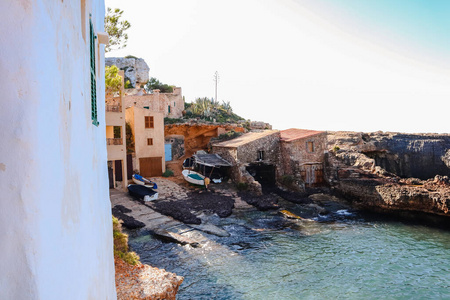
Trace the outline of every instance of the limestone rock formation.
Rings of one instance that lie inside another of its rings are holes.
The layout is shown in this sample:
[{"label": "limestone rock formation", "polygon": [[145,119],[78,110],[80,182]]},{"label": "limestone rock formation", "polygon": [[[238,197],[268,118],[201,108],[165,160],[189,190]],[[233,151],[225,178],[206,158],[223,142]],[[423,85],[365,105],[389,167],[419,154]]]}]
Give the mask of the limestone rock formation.
[{"label": "limestone rock formation", "polygon": [[330,132],[328,135],[328,144],[330,149],[337,146],[343,151],[361,153],[374,160],[376,166],[379,166],[389,172],[397,175],[401,177],[415,177],[424,180],[432,178],[436,175],[450,176],[450,134],[410,134],[386,132],[363,133],[351,132]]},{"label": "limestone rock formation", "polygon": [[351,132],[331,132],[328,136],[328,147],[330,151],[327,158],[326,177],[333,189],[352,200],[355,205],[376,210],[397,211],[408,211],[423,212],[438,215],[450,216],[449,208],[450,204],[450,186],[448,178],[450,174],[450,134],[409,134],[376,132],[367,134]]},{"label": "limestone rock formation", "polygon": [[133,87],[138,87],[142,84],[146,84],[149,79],[149,71],[150,69],[146,62],[141,58],[135,58],[113,57],[105,58],[105,65],[108,66],[116,65],[119,69],[124,70],[125,78],[125,83],[128,79]]}]

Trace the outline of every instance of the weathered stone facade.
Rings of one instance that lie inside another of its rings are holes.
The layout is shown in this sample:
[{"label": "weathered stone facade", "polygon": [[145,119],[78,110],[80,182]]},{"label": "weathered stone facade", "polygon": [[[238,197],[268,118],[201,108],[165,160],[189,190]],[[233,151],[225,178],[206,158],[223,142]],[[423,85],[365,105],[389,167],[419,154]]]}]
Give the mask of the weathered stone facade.
[{"label": "weathered stone facade", "polygon": [[172,93],[160,93],[159,90],[153,90],[153,94],[146,94],[144,90],[142,89],[137,93],[133,95],[125,95],[124,100],[124,104],[127,108],[132,106],[149,109],[156,112],[160,112],[164,114],[164,117],[173,118],[181,118],[183,115],[184,105],[184,101],[182,95],[182,91],[180,87],[175,87]]},{"label": "weathered stone facade", "polygon": [[266,130],[268,131],[254,132],[250,132],[232,140],[215,144],[212,145],[212,153],[218,154],[223,158],[233,164],[231,171],[231,177],[234,182],[242,182],[248,184],[251,190],[259,194],[261,193],[261,185],[248,173],[247,169],[250,165],[255,164],[266,165],[275,167],[275,173],[279,173],[280,159],[280,132],[276,130]]},{"label": "weathered stone facade", "polygon": [[282,175],[292,175],[299,184],[305,183],[309,186],[323,184],[323,178],[324,152],[326,150],[326,145],[327,136],[326,132],[298,129],[290,129],[281,131],[281,151]]}]

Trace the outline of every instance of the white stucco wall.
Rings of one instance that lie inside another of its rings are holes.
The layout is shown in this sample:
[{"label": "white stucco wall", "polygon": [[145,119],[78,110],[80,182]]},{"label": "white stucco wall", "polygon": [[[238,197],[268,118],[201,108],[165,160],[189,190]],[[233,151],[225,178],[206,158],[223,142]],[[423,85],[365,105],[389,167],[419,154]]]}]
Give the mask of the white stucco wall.
[{"label": "white stucco wall", "polygon": [[[99,127],[94,126],[91,121],[89,55],[89,12],[97,32],[103,30],[104,4],[102,0],[53,1],[22,0],[18,1],[1,1],[0,6],[0,71],[2,77],[0,84],[0,256],[0,299],[115,299],[114,271],[111,214],[108,191],[107,160],[105,137],[104,78],[103,54],[97,55],[97,98]],[[85,2],[85,40],[82,34],[82,8]],[[97,47],[98,53],[104,53],[104,45]]]}]

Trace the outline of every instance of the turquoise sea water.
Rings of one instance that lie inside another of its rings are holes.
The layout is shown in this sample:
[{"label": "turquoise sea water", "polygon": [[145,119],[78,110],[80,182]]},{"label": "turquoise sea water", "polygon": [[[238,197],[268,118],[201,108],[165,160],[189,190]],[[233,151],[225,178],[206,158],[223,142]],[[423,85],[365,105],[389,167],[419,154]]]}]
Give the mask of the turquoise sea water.
[{"label": "turquoise sea water", "polygon": [[[366,217],[355,211],[343,210],[334,211],[330,215],[317,218],[313,222],[286,219],[276,212],[235,211],[231,217],[223,219],[212,217],[211,221],[230,232],[231,236],[226,238],[206,235],[209,239],[203,247],[197,248],[161,242],[148,236],[130,239],[130,244],[140,255],[143,262],[182,275],[185,279],[179,291],[178,299],[385,299],[450,299],[450,231],[418,225],[412,225],[371,216]],[[301,214],[301,206],[291,205],[290,210]]]}]

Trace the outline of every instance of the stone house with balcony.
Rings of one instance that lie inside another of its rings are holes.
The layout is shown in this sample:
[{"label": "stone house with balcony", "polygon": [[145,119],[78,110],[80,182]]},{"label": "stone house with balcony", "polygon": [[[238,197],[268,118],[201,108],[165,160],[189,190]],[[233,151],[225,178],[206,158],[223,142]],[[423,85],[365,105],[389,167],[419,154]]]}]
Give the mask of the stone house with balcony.
[{"label": "stone house with balcony", "polygon": [[230,175],[231,179],[235,182],[248,184],[250,189],[258,194],[262,194],[262,188],[261,184],[266,185],[275,185],[277,176],[280,172],[280,132],[277,130],[263,130],[265,131],[250,132],[231,140],[217,143],[211,145],[211,152],[219,155],[232,164]]},{"label": "stone house with balcony", "polygon": [[324,180],[324,174],[323,174],[327,137],[327,133],[323,131],[318,131],[292,128],[280,131],[281,160],[282,164],[282,175],[289,175],[303,183],[308,187],[311,187],[323,184]]},{"label": "stone house with balcony", "polygon": [[146,177],[161,176],[164,171],[165,173],[164,122],[164,116],[162,112],[158,112],[143,108],[133,106],[126,109],[125,115],[126,121],[130,125],[134,142],[134,149],[133,166],[135,170],[139,171],[140,175]]},{"label": "stone house with balcony", "polygon": [[120,69],[119,74],[122,78],[122,87],[118,95],[106,95],[105,100],[105,112],[106,134],[108,161],[108,167],[109,187],[112,188],[121,187],[125,190],[127,189],[128,181],[131,177],[128,166],[130,162],[127,160],[126,137],[126,123],[125,110],[123,105],[124,85],[124,71]]}]

